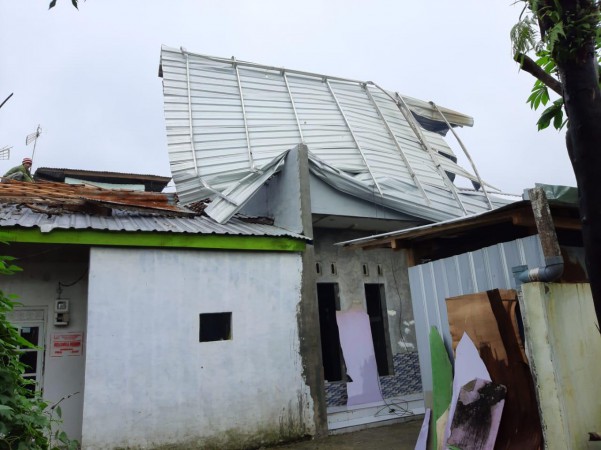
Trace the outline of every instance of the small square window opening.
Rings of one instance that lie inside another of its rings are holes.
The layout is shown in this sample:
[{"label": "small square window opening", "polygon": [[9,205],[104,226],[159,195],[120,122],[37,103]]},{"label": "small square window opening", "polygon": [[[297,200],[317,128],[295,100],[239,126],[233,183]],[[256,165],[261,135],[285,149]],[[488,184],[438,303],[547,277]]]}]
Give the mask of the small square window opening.
[{"label": "small square window opening", "polygon": [[199,315],[199,342],[206,342],[227,340],[231,340],[232,338],[231,320],[232,314],[231,312],[225,312],[223,313],[207,313]]}]

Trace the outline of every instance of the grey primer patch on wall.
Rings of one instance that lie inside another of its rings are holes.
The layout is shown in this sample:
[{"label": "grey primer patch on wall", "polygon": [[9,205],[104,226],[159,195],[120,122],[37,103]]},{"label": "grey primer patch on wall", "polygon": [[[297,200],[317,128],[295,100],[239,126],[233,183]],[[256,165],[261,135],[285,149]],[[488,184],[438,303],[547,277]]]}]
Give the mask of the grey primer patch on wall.
[{"label": "grey primer patch on wall", "polygon": [[220,313],[207,313],[199,315],[199,342],[205,342],[231,340],[232,338],[231,320],[232,314],[231,312],[224,312]]}]

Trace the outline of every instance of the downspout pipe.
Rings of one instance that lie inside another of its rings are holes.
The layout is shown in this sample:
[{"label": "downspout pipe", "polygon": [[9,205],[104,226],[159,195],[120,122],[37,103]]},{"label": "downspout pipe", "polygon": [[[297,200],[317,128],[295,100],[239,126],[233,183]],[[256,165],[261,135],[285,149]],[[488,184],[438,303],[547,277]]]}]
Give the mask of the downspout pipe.
[{"label": "downspout pipe", "polygon": [[512,270],[516,283],[517,289],[523,283],[538,281],[539,282],[550,282],[558,280],[563,275],[564,264],[548,202],[544,190],[540,186],[525,192],[524,198],[530,200],[535,222],[543,250],[545,266],[531,269],[524,265],[513,267]]},{"label": "downspout pipe", "polygon": [[519,284],[533,282],[550,282],[558,280],[562,276],[564,269],[564,261],[562,256],[545,257],[545,266],[532,269],[528,269],[528,266],[516,266],[511,269],[516,280],[516,284]]}]

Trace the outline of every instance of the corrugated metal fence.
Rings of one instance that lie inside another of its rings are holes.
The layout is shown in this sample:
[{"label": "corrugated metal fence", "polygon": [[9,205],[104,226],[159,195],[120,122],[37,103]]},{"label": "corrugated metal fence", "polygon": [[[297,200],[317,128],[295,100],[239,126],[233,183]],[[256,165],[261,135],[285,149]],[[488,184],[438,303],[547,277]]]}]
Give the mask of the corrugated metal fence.
[{"label": "corrugated metal fence", "polygon": [[529,237],[488,247],[472,252],[415,266],[409,269],[409,277],[423,387],[425,393],[432,391],[432,381],[428,334],[431,326],[437,326],[450,353],[451,350],[451,340],[445,301],[446,298],[486,291],[492,289],[515,289],[515,283],[512,273],[512,266],[527,265],[532,268],[544,265],[544,259],[538,234]]}]

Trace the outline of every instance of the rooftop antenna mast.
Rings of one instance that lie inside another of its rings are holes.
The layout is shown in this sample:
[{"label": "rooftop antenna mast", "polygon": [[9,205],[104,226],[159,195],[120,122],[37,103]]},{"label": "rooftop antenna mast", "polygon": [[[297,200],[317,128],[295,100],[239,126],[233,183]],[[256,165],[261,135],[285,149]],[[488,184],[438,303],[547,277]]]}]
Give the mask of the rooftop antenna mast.
[{"label": "rooftop antenna mast", "polygon": [[0,149],[0,160],[8,160],[10,157],[10,149],[13,147],[11,146],[5,146],[1,148]]},{"label": "rooftop antenna mast", "polygon": [[32,141],[34,144],[31,159],[35,158],[34,157],[37,141],[42,132],[41,126],[39,124],[35,132],[30,134],[26,137],[26,142],[25,140],[26,145],[30,145]]},{"label": "rooftop antenna mast", "polygon": [[4,104],[13,96],[13,93],[12,93],[0,104],[0,108],[3,108],[1,107],[5,105]]}]

